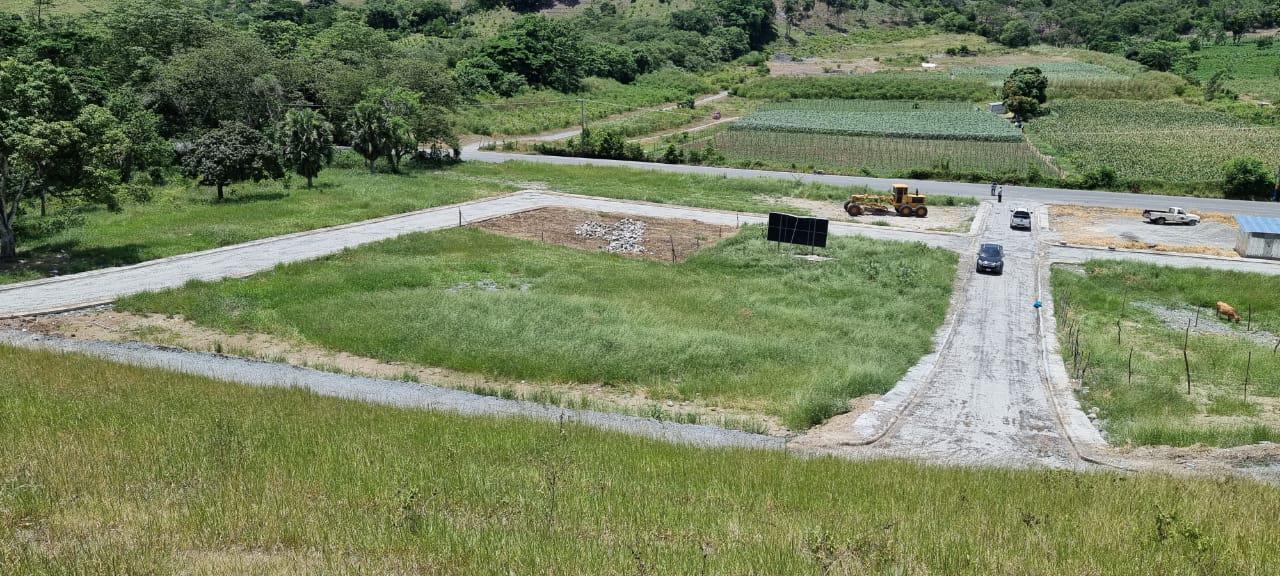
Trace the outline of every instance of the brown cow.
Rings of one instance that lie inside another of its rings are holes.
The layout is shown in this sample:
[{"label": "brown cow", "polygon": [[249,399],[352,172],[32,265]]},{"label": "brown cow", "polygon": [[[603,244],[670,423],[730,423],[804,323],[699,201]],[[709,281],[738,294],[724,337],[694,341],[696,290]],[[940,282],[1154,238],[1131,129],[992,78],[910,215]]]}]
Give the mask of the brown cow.
[{"label": "brown cow", "polygon": [[1219,315],[1223,316],[1227,319],[1239,323],[1241,318],[1235,308],[1224,302],[1220,301],[1216,303],[1216,312],[1215,316]]}]

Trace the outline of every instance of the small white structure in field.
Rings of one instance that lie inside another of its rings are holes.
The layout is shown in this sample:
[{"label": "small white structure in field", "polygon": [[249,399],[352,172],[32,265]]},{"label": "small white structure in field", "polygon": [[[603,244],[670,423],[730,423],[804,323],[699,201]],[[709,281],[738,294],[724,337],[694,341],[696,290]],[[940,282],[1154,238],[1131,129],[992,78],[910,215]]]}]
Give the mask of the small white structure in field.
[{"label": "small white structure in field", "polygon": [[1235,216],[1239,228],[1236,246],[1236,251],[1243,257],[1280,260],[1280,218],[1253,216]]},{"label": "small white structure in field", "polygon": [[1006,109],[1003,102],[993,102],[988,104],[988,109],[990,113],[997,114],[1001,115],[1006,113]]},{"label": "small white structure in field", "polygon": [[922,68],[931,70],[937,68],[939,64],[929,62],[925,62],[921,64]]}]

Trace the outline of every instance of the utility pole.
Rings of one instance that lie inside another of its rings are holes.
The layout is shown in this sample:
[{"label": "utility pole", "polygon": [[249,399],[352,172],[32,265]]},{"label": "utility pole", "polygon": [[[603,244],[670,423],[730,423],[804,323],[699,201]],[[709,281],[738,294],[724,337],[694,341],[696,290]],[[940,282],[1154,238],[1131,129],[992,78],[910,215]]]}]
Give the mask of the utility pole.
[{"label": "utility pole", "polygon": [[580,155],[586,150],[587,146],[586,140],[588,135],[586,122],[587,120],[585,105],[586,101],[585,98],[579,98],[578,100],[580,104],[580,123],[579,146],[579,153]]}]

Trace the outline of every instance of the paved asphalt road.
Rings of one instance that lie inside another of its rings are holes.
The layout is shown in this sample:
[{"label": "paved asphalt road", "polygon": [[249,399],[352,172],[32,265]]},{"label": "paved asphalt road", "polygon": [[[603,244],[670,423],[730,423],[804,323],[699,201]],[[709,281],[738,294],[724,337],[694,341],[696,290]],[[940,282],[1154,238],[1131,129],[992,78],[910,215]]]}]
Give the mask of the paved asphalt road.
[{"label": "paved asphalt road", "polygon": [[[513,160],[556,164],[610,166],[645,169],[669,172],[727,176],[743,178],[769,178],[849,186],[858,185],[887,190],[892,182],[903,182],[926,193],[985,198],[989,198],[990,184],[982,184],[810,174],[774,171],[581,158],[479,151],[475,146],[463,149],[462,156],[465,160],[496,163]],[[1196,211],[1247,215],[1280,216],[1280,203],[1258,202],[1124,193],[1015,186],[1005,186],[1004,203],[1066,203],[1083,205],[1141,209],[1177,206]]]}]

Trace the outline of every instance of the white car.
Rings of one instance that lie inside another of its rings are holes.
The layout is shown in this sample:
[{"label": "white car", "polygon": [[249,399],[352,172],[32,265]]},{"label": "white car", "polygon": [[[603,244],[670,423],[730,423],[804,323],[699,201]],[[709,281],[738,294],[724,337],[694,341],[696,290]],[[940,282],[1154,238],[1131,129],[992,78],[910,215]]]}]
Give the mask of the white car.
[{"label": "white car", "polygon": [[1010,224],[1011,229],[1031,230],[1032,226],[1032,215],[1030,211],[1025,209],[1014,209],[1012,213]]}]

